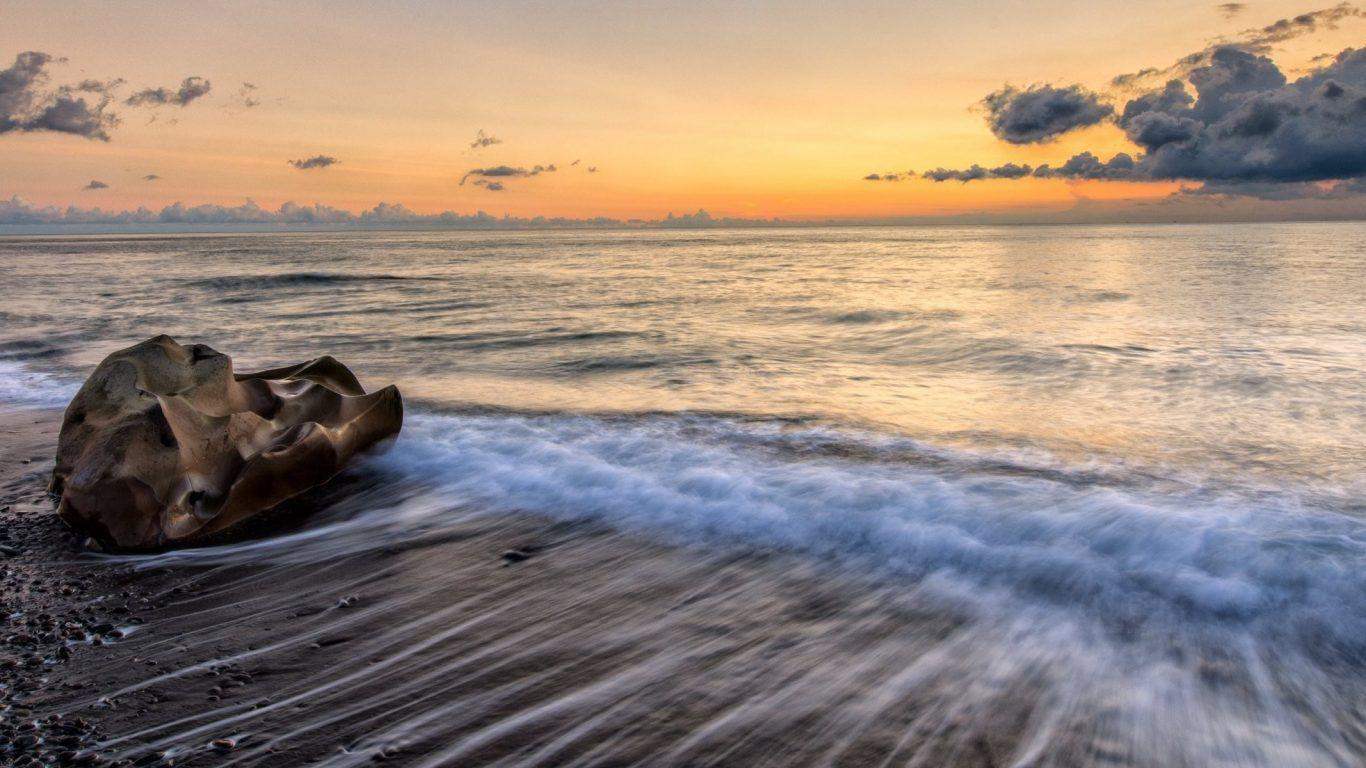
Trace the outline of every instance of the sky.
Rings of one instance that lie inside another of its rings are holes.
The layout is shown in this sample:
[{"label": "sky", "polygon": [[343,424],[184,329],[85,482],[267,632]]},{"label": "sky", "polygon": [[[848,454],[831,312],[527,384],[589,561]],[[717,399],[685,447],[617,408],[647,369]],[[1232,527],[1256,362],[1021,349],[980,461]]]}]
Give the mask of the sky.
[{"label": "sky", "polygon": [[269,212],[290,201],[314,211],[363,211],[385,201],[408,212],[651,219],[704,208],[716,217],[802,220],[1235,218],[1366,217],[1366,51],[1366,18],[1356,6],[1298,2],[929,2],[416,2],[24,2],[0,1],[0,118],[0,214],[52,217],[70,207],[121,211],[173,205],[239,207],[247,200]]}]

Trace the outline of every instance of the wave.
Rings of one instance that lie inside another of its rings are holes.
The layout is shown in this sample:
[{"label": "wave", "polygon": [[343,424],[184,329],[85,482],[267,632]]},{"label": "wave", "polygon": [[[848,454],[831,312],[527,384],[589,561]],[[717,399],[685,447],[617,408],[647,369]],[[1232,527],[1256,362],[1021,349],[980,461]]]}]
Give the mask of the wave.
[{"label": "wave", "polygon": [[693,366],[708,366],[717,364],[717,359],[703,356],[614,355],[613,355],[571,359],[556,363],[555,368],[563,372],[584,374],[609,373],[645,370],[661,368],[685,368]]},{"label": "wave", "polygon": [[[573,331],[562,328],[552,328],[537,332],[483,331],[460,333],[427,334],[408,337],[407,340],[425,346],[483,351],[580,344],[589,344],[640,340],[651,341],[661,341],[662,335],[656,332],[620,331],[615,330],[593,331]],[[626,367],[654,367],[647,365]]]},{"label": "wave", "polygon": [[[691,414],[621,415],[416,412],[392,451],[368,462],[386,478],[345,499],[328,521],[279,538],[133,560],[142,567],[252,563],[311,568],[468,537],[482,526],[529,514],[555,522],[559,531],[599,527],[696,551],[697,569],[667,577],[705,582],[708,569],[739,560],[756,566],[736,593],[700,587],[665,613],[664,621],[709,628],[727,611],[750,610],[769,618],[782,600],[765,573],[816,574],[840,602],[823,606],[824,587],[814,587],[776,626],[811,612],[813,633],[834,645],[816,657],[766,648],[753,667],[780,680],[751,690],[723,719],[697,727],[674,747],[684,752],[758,731],[804,733],[799,715],[771,707],[771,698],[870,729],[902,700],[925,740],[961,746],[998,729],[1002,711],[1032,707],[1013,765],[1065,764],[1047,758],[1095,748],[1115,758],[1094,765],[1350,765],[1360,745],[1335,735],[1343,723],[1355,723],[1359,668],[1366,663],[1366,523],[1288,492],[1256,494],[1189,484],[1181,492],[1164,491],[1115,467],[1071,467],[1036,456],[981,455],[927,446],[911,440],[807,424]],[[676,691],[678,674],[712,680],[713,668],[689,668],[696,646],[651,623],[655,615],[608,608],[610,620],[578,620],[572,611],[550,633],[568,648],[596,648],[631,636],[659,641],[641,663],[656,673],[629,689]],[[593,600],[613,606],[613,595],[660,586],[659,566],[607,549]],[[917,658],[915,629],[892,629],[898,611],[950,621],[939,647]],[[460,582],[462,565],[441,560],[440,548],[421,580]],[[859,652],[864,621],[878,625],[885,644]],[[936,730],[946,713],[957,713],[965,730]],[[563,715],[591,728],[597,707]],[[559,572],[571,586],[590,576],[572,570]]]},{"label": "wave", "polygon": [[[1295,496],[1244,498],[1203,489],[1158,494],[1094,484],[1079,486],[1044,477],[925,467],[896,463],[803,458],[754,450],[755,427],[728,421],[667,418],[611,423],[590,417],[428,416],[413,418],[400,445],[381,461],[390,471],[435,482],[444,492],[472,504],[507,511],[530,511],[564,520],[593,520],[686,543],[726,544],[805,553],[887,574],[935,575],[968,585],[998,587],[1053,604],[1087,607],[1103,618],[1128,621],[1156,616],[1277,623],[1297,617],[1366,652],[1366,524],[1346,515],[1306,504]],[[787,443],[805,442],[788,432]]]},{"label": "wave", "polygon": [[0,359],[0,404],[33,408],[64,408],[79,388],[79,383],[60,378],[49,374],[33,370],[22,364],[11,360]]},{"label": "wave", "polygon": [[[901,699],[936,701],[938,680],[947,692],[944,705],[928,708],[915,727],[932,728],[945,711],[988,728],[1003,703],[1038,705],[1019,755],[1068,753],[1067,729],[1103,710],[1141,765],[1350,764],[1356,745],[1331,741],[1332,718],[1355,723],[1359,668],[1366,663],[1366,522],[1344,508],[1287,488],[1271,491],[1145,475],[1119,462],[1072,463],[1032,449],[970,451],[809,420],[684,413],[593,414],[422,410],[411,410],[399,442],[387,453],[372,457],[303,528],[269,538],[147,556],[107,558],[145,568],[249,563],[285,567],[242,578],[269,578],[300,565],[313,582],[334,566],[338,591],[398,561],[350,556],[388,554],[470,535],[471,522],[529,515],[571,525],[587,524],[712,555],[769,563],[796,562],[855,588],[823,631],[834,644],[855,643],[831,659],[758,646],[787,660],[745,659],[771,681],[734,705],[735,729],[803,730],[770,703],[785,700],[867,728]],[[713,670],[685,667],[696,649],[627,609],[602,608],[610,619],[583,622],[570,612],[545,616],[548,648],[593,648],[639,636],[646,674],[627,691],[674,691],[676,668],[709,680]],[[872,596],[889,611],[911,593],[966,617],[923,659],[903,634],[859,654],[861,602]],[[403,643],[440,644],[446,622],[469,608],[436,601],[428,613],[404,614],[403,602],[329,612],[333,634],[367,636],[352,625],[371,613]],[[294,715],[285,732],[306,733],[334,707],[368,713],[372,694],[424,702],[428,683],[374,678],[366,672],[320,683],[319,694],[336,685],[335,702]],[[58,406],[74,388],[70,383],[0,360],[0,399]],[[762,583],[736,597],[700,589],[659,620],[703,628],[739,601],[777,599]],[[426,565],[405,562],[435,596],[468,578],[475,565],[444,561],[435,547]],[[594,599],[639,587],[655,565],[613,563],[603,565],[607,586]],[[677,750],[729,736],[726,718],[687,733]],[[168,727],[157,749],[197,740],[222,724],[213,717],[196,732]],[[416,711],[415,723],[468,702],[449,692]],[[433,691],[465,659],[453,649],[432,668]],[[304,628],[277,638],[278,645],[313,643],[323,631]],[[534,651],[509,643],[512,665],[538,670]],[[402,720],[366,736],[368,745],[407,732]],[[566,715],[592,727],[599,708],[587,705]],[[695,571],[673,576],[699,580],[719,558],[702,556]],[[831,684],[870,710],[829,695]],[[1095,725],[1099,748],[1110,744],[1105,729]],[[486,612],[509,610],[492,595]],[[201,671],[199,662],[163,676]],[[256,709],[231,713],[249,723]]]},{"label": "wave", "polygon": [[1125,474],[1123,467],[1068,467],[1035,459],[949,451],[902,439],[790,424],[693,415],[610,417],[567,414],[413,413],[396,447],[370,462],[395,484],[365,491],[332,522],[275,540],[167,555],[142,562],[149,566],[180,562],[306,562],[429,540],[481,513],[528,513],[570,523],[593,523],[685,547],[788,554],[821,562],[854,577],[935,585],[960,599],[990,598],[1011,610],[1058,610],[1116,631],[1188,634],[1199,627],[1278,636],[1292,647],[1324,648],[1366,659],[1366,522],[1290,492],[1238,492],[1191,484],[1161,483]]},{"label": "wave", "polygon": [[[1128,624],[1205,621],[1324,635],[1366,657],[1366,521],[1319,495],[1150,477],[1120,464],[1069,465],[1040,451],[974,452],[932,446],[909,438],[798,422],[695,414],[588,415],[491,412],[411,413],[397,446],[369,464],[407,488],[423,488],[386,503],[392,488],[360,493],[345,516],[279,539],[167,556],[173,558],[258,557],[286,547],[294,558],[330,558],[342,550],[384,546],[425,536],[473,510],[537,514],[559,520],[594,522],[679,544],[788,552],[824,560],[860,573],[889,578],[935,579],[967,589],[1003,590],[1033,604],[1079,608],[1104,622]],[[15,406],[64,406],[76,384],[0,359],[0,399]]]},{"label": "wave", "polygon": [[321,286],[356,283],[411,281],[431,281],[439,279],[434,277],[387,274],[365,274],[310,272],[257,275],[234,275],[195,279],[186,282],[192,287],[213,291],[266,290],[274,288]]}]

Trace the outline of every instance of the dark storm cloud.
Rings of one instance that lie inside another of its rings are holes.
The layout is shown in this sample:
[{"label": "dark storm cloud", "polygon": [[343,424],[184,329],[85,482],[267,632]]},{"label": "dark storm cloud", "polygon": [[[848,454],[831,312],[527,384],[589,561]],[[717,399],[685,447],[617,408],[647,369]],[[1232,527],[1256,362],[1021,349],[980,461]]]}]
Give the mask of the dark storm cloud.
[{"label": "dark storm cloud", "polygon": [[126,99],[125,103],[130,106],[141,107],[176,106],[184,107],[209,93],[211,89],[210,81],[200,77],[186,77],[176,91],[166,88],[147,88],[134,93]]},{"label": "dark storm cloud", "polygon": [[1192,70],[1188,79],[1196,94],[1192,96],[1181,81],[1170,81],[1163,89],[1129,101],[1117,122],[1129,138],[1146,151],[1140,166],[1150,178],[1254,182],[1300,182],[1351,178],[1366,175],[1366,49],[1348,49],[1337,56],[1330,64],[1290,83],[1268,57],[1228,46],[1214,51],[1209,64]]},{"label": "dark storm cloud", "polygon": [[319,169],[324,169],[341,162],[337,158],[330,156],[320,154],[311,157],[286,161],[291,165],[300,170]]},{"label": "dark storm cloud", "polygon": [[939,168],[928,170],[921,174],[922,178],[937,182],[954,180],[966,183],[972,181],[995,178],[1006,179],[1018,179],[1029,175],[1033,169],[1028,165],[1021,165],[1013,163],[1008,163],[992,168],[985,168],[975,163],[967,169],[953,169]]},{"label": "dark storm cloud", "polygon": [[480,129],[475,138],[469,145],[471,149],[479,149],[494,145],[503,143],[502,140],[494,136],[486,134],[484,130]]},{"label": "dark storm cloud", "polygon": [[554,163],[547,165],[536,165],[530,168],[502,165],[483,168],[477,168],[466,171],[459,184],[463,186],[470,177],[499,178],[520,178],[537,176],[543,173],[557,172],[557,167]]},{"label": "dark storm cloud", "polygon": [[1008,86],[985,97],[982,102],[988,113],[987,119],[989,127],[997,137],[1014,144],[1027,144],[1047,141],[1073,129],[1095,125],[1107,119],[1114,109],[1102,101],[1100,96],[1075,85],[1056,87],[1048,84],[1021,89]]},{"label": "dark storm cloud", "polygon": [[85,190],[97,190],[110,188],[107,183],[97,180],[92,180],[82,188]]},{"label": "dark storm cloud", "polygon": [[109,139],[108,131],[118,123],[117,117],[106,110],[112,100],[110,92],[120,81],[103,82],[92,80],[53,89],[46,88],[47,77],[46,66],[55,59],[44,52],[29,51],[18,54],[13,65],[0,71],[0,133],[45,131],[71,134],[105,141]]}]

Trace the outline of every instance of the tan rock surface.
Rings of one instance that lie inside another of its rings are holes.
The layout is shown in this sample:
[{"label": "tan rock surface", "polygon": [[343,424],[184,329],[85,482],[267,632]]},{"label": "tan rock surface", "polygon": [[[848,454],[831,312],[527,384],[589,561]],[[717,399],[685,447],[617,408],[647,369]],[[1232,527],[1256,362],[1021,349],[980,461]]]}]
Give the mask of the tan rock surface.
[{"label": "tan rock surface", "polygon": [[109,549],[144,550],[191,544],[218,535],[335,476],[360,452],[397,435],[402,423],[402,399],[393,385],[367,394],[349,369],[329,356],[299,365],[246,374],[234,374],[230,358],[202,344],[182,346],[168,336],[159,336],[108,356],[95,370],[65,410],[51,490],[60,497],[58,513],[68,525]]}]

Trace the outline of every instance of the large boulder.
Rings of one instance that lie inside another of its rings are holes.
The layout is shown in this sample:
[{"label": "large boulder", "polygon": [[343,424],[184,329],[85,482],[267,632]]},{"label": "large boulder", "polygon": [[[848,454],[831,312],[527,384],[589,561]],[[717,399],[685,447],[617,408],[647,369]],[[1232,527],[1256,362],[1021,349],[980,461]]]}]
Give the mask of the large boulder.
[{"label": "large boulder", "polygon": [[230,358],[202,344],[183,346],[164,334],[110,355],[94,371],[67,408],[61,429],[51,491],[60,497],[58,514],[69,526],[109,549],[148,550],[197,543],[220,535],[336,475],[360,452],[396,436],[402,425],[402,400],[393,385],[367,394],[349,369],[327,356],[300,365],[246,374],[234,374]]}]

